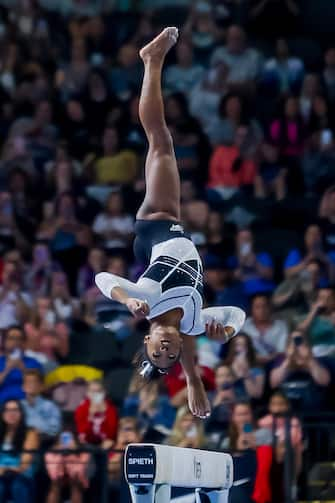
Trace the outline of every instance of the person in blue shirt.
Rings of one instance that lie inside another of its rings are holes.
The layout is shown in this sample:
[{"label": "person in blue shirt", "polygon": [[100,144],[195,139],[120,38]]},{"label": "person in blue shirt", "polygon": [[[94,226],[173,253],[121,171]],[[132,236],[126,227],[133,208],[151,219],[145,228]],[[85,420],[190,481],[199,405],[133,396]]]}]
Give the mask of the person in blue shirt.
[{"label": "person in blue shirt", "polygon": [[50,445],[50,441],[54,441],[56,436],[60,433],[62,420],[61,411],[57,404],[52,401],[47,399],[42,396],[44,381],[43,375],[40,370],[35,368],[33,369],[30,368],[25,371],[24,375],[23,388],[25,393],[25,397],[21,402],[25,414],[25,418],[27,426],[37,431],[41,441],[44,445]]},{"label": "person in blue shirt", "polygon": [[24,355],[24,343],[25,337],[23,329],[19,326],[12,326],[7,329],[4,338],[4,354],[0,358],[0,403],[3,403],[9,399],[19,400],[24,398],[23,383],[23,375],[26,370],[34,368],[42,370],[42,368],[39,362],[33,358],[28,357]]},{"label": "person in blue shirt", "polygon": [[311,262],[316,261],[321,265],[322,271],[321,279],[331,281],[335,280],[335,251],[329,251],[327,254],[324,250],[322,240],[322,234],[319,225],[313,224],[307,227],[304,236],[304,246],[303,250],[296,248],[291,249],[288,254],[284,263],[284,270],[286,278],[291,278],[299,275],[306,271],[307,265]]},{"label": "person in blue shirt", "polygon": [[244,287],[244,291],[247,296],[252,296],[258,293],[272,293],[276,285],[273,281],[273,261],[270,255],[266,252],[255,252],[252,232],[248,229],[243,229],[238,232],[236,238],[236,255],[227,258],[227,265],[229,269],[233,270],[235,279],[240,280]]}]

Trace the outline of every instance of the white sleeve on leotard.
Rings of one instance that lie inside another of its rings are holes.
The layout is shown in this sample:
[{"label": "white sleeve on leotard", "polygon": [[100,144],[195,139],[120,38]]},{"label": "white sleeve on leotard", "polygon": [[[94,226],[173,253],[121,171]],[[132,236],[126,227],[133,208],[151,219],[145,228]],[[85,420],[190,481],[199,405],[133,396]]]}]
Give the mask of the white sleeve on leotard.
[{"label": "white sleeve on leotard", "polygon": [[151,308],[157,301],[158,303],[161,293],[161,288],[159,283],[149,278],[140,278],[138,282],[134,283],[126,279],[111,273],[102,272],[95,275],[95,282],[100,291],[108,298],[112,300],[112,288],[119,287],[126,292],[129,296],[145,301]]},{"label": "white sleeve on leotard", "polygon": [[229,326],[235,329],[235,335],[241,330],[244,324],[246,317],[245,312],[241,309],[237,307],[233,306],[223,306],[214,307],[206,308],[201,310],[200,319],[202,325],[205,329],[206,323],[216,322],[224,326]]}]

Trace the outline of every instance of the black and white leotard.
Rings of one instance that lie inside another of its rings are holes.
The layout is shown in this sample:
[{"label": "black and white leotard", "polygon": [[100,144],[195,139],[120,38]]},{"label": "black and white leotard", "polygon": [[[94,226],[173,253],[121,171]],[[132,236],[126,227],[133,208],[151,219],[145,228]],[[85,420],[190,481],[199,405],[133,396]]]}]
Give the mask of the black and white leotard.
[{"label": "black and white leotard", "polygon": [[205,332],[205,323],[213,320],[233,327],[237,333],[245,321],[245,314],[241,309],[233,307],[219,307],[203,309],[203,269],[201,259],[195,246],[191,240],[185,233],[181,225],[163,221],[140,221],[141,227],[138,231],[135,246],[137,257],[139,245],[144,249],[146,258],[150,255],[148,267],[136,283],[107,272],[97,274],[95,280],[98,287],[105,296],[111,298],[112,289],[118,286],[124,290],[129,296],[145,301],[150,306],[150,313],[147,318],[152,319],[176,308],[182,308],[183,314],[180,325],[180,332],[187,335],[198,335]]}]

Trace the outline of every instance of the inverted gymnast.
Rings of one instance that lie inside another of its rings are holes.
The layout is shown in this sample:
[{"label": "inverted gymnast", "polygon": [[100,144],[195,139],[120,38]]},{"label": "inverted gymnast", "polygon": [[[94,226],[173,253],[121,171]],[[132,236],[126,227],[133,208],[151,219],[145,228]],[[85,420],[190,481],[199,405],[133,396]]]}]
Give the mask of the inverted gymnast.
[{"label": "inverted gymnast", "polygon": [[210,405],[196,365],[196,346],[194,337],[205,332],[209,338],[225,342],[237,333],[244,323],[245,315],[241,309],[234,307],[219,307],[202,309],[203,271],[201,259],[193,243],[180,224],[180,180],[171,136],[165,121],[161,85],[161,75],[165,56],[178,39],[178,28],[171,27],[165,29],[152,41],[139,52],[144,64],[145,70],[139,106],[139,116],[149,142],[149,147],[145,166],[146,192],[144,200],[137,214],[135,233],[134,252],[138,261],[149,266],[136,283],[106,272],[97,273],[95,280],[98,287],[104,295],[125,305],[136,318],[146,317],[150,323],[149,334],[144,337],[143,359],[140,363],[140,374],[145,378],[149,379],[155,375],[166,373],[180,359],[186,376],[188,391],[188,401],[191,412],[198,417],[205,418],[210,414]]}]

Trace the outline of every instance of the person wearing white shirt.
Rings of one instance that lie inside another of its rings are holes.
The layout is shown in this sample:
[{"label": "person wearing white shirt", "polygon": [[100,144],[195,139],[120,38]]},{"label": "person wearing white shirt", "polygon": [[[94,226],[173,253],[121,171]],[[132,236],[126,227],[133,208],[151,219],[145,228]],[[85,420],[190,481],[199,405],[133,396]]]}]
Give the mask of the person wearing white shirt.
[{"label": "person wearing white shirt", "polygon": [[257,355],[257,359],[259,363],[265,364],[274,359],[277,355],[285,352],[288,338],[288,329],[287,324],[283,321],[278,319],[274,319],[271,310],[271,306],[270,299],[264,295],[256,295],[252,300],[251,315],[247,319],[244,325],[243,331],[251,337],[253,345]]},{"label": "person wearing white shirt", "polygon": [[134,233],[134,220],[132,216],[124,213],[123,206],[123,199],[120,192],[112,192],[108,198],[104,212],[97,215],[93,224],[93,231],[103,239],[105,247],[109,249],[116,248],[127,248]]},{"label": "person wearing white shirt", "polygon": [[177,60],[176,64],[169,66],[166,70],[163,77],[164,87],[171,92],[181,92],[187,95],[191,90],[201,79],[204,74],[204,67],[193,62],[193,52],[192,45],[186,41],[184,41],[179,43],[176,50],[176,56]]}]

